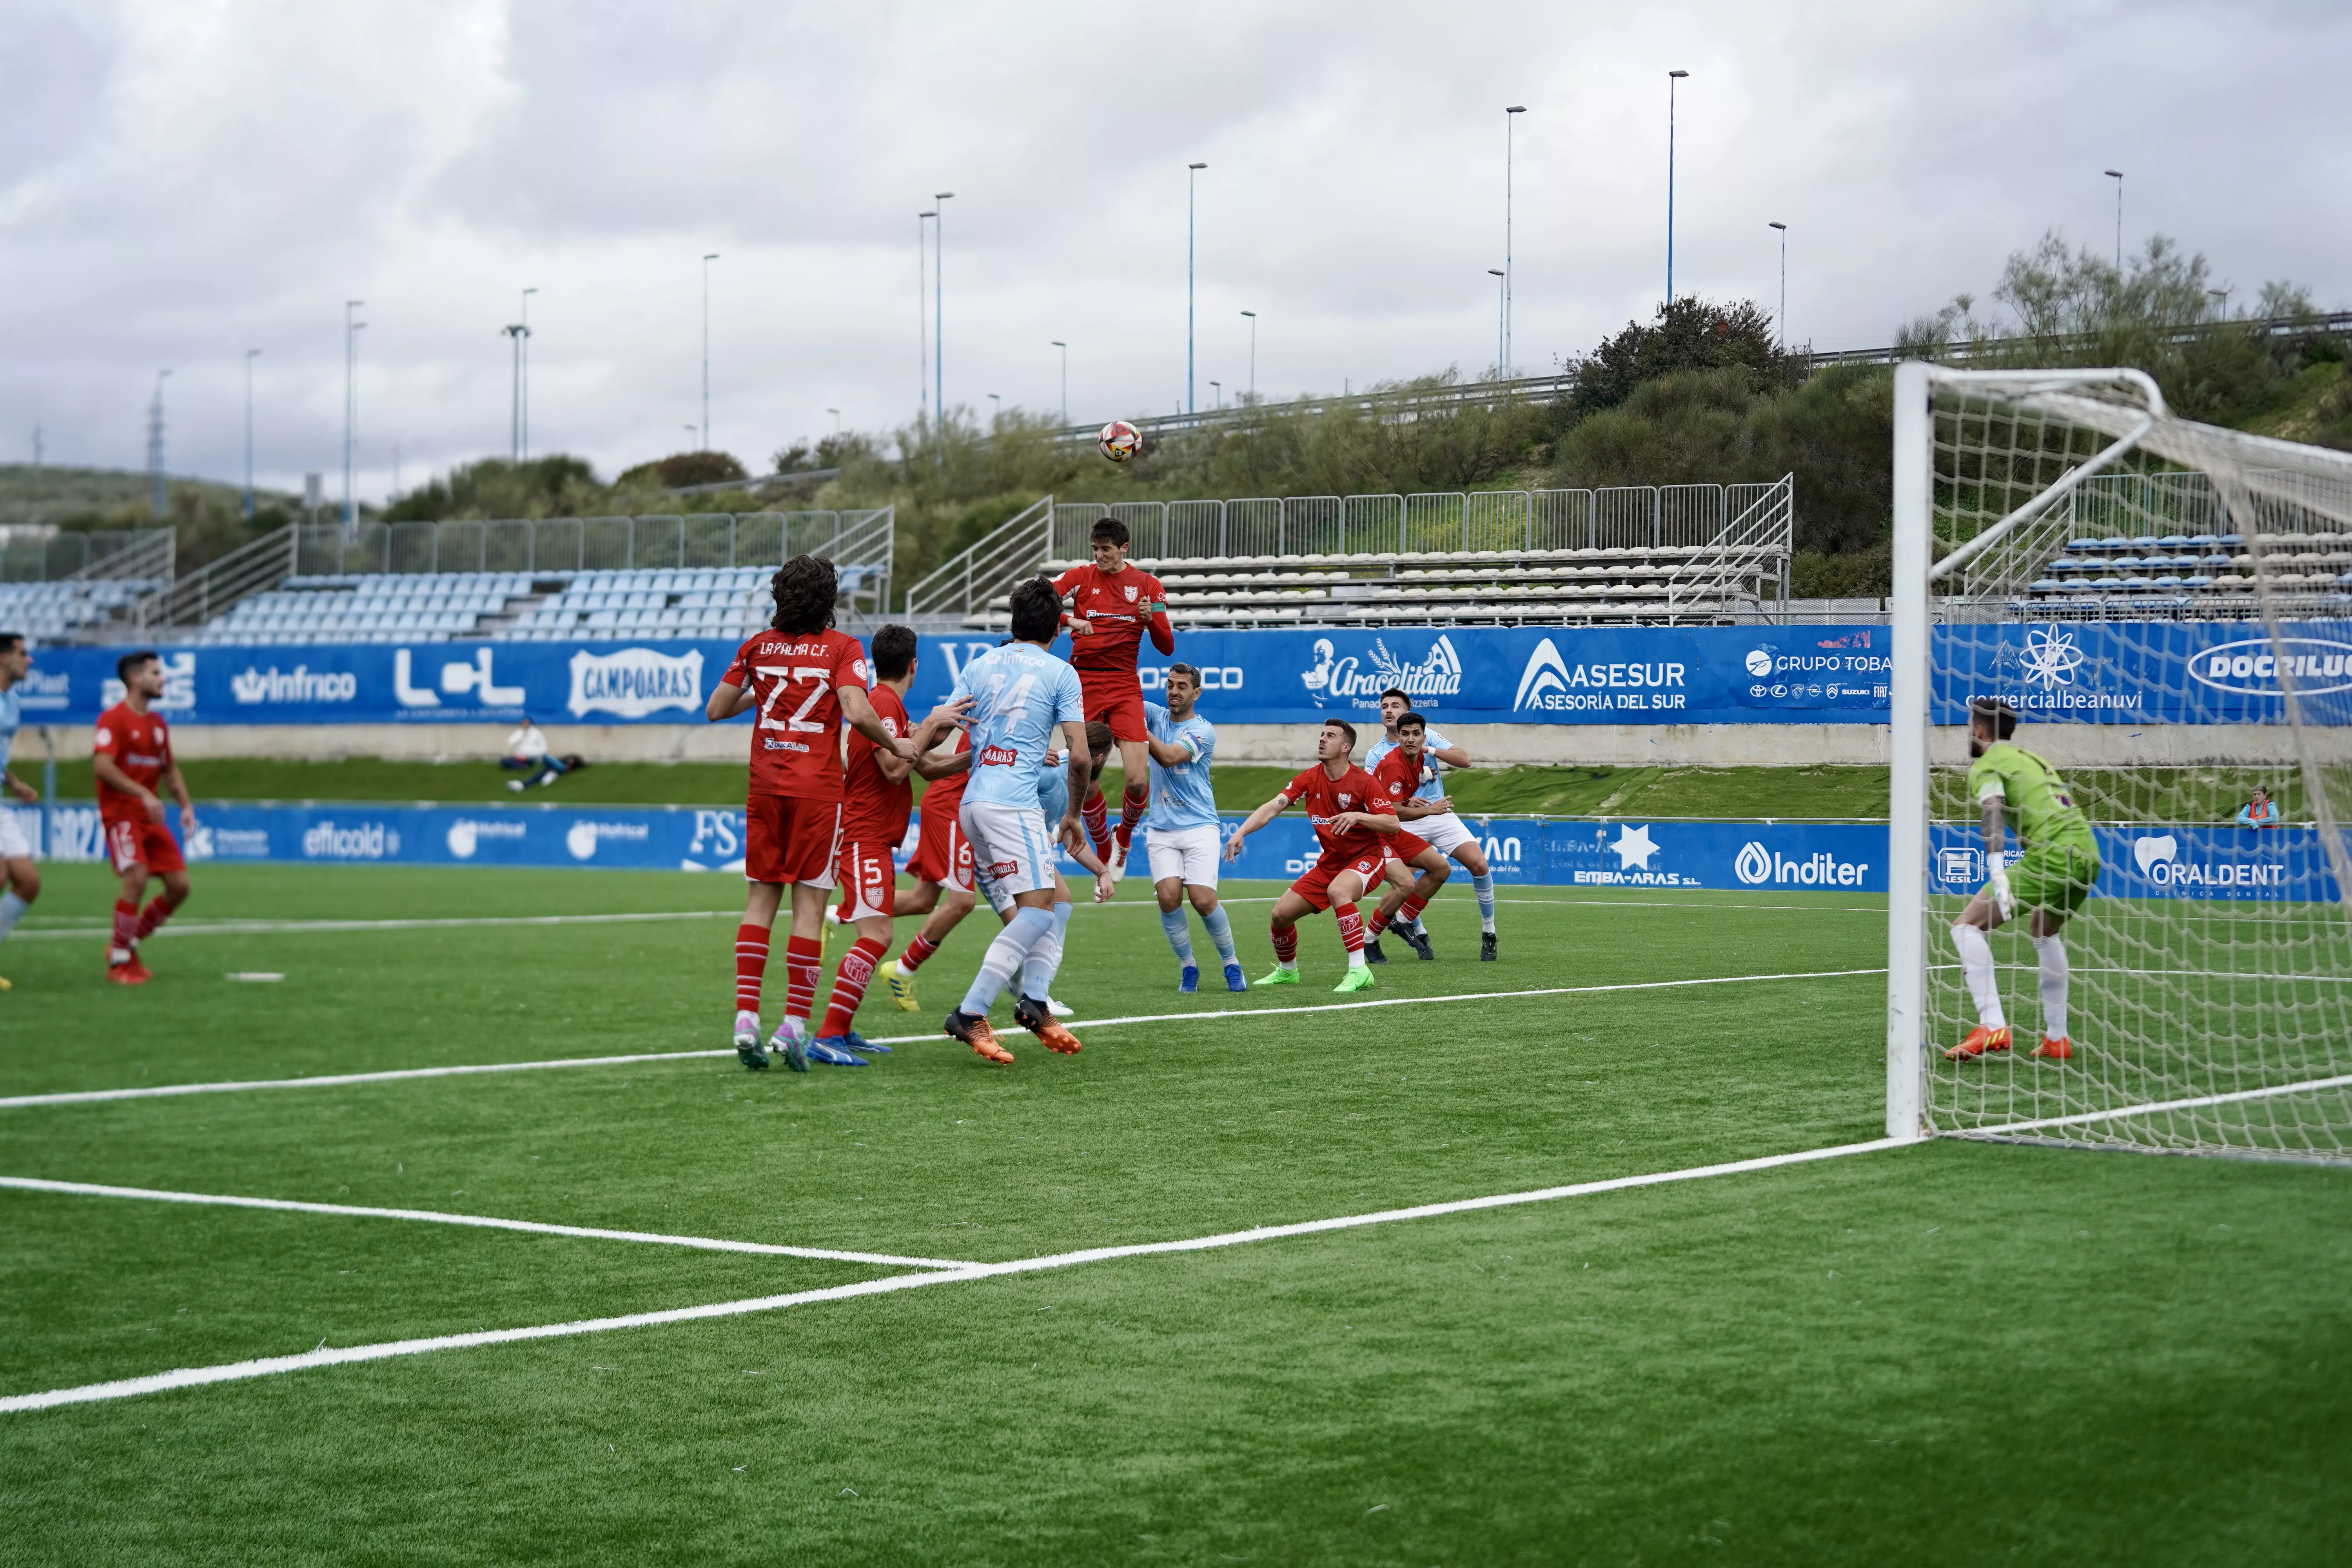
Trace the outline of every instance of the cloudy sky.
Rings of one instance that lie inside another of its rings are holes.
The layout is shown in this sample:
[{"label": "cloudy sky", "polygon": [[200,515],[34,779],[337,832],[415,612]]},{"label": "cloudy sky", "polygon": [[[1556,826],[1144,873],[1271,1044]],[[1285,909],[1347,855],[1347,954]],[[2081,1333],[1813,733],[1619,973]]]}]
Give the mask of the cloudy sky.
[{"label": "cloudy sky", "polygon": [[1057,409],[1065,339],[1073,419],[1170,411],[1186,396],[1186,163],[1197,175],[1197,399],[1246,385],[1254,309],[1259,390],[1270,396],[1494,363],[1505,207],[1505,104],[1526,104],[1516,132],[1514,364],[1540,372],[1656,305],[1665,286],[1667,70],[1688,69],[1677,98],[1675,290],[1777,300],[1777,219],[1790,224],[1788,329],[1821,348],[1880,345],[1900,321],[1995,279],[2004,255],[2052,228],[2112,246],[2116,166],[2126,170],[2125,243],[2171,234],[2247,295],[2271,277],[2305,282],[2327,306],[2352,304],[2352,136],[2310,62],[2347,57],[2352,9],[2340,4],[1624,4],[1253,0],[1175,6],[425,0],[0,0],[0,461],[26,461],[37,424],[52,463],[139,468],[155,373],[166,367],[172,470],[230,479],[242,472],[244,352],[252,348],[261,481],[297,489],[306,468],[341,478],[344,301],[360,299],[358,488],[373,497],[423,475],[508,447],[508,324],[533,286],[532,445],[617,467],[689,446],[701,415],[701,259],[709,264],[710,419],[717,443],[756,468],[794,438],[908,420],[919,399],[918,213],[945,190],[945,383],[949,405]]}]

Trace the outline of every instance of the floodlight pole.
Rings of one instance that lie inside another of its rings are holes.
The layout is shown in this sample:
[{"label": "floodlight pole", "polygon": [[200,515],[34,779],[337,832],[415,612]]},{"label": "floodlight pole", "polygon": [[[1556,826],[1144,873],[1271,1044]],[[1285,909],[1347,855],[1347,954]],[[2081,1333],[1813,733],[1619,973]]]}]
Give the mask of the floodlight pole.
[{"label": "floodlight pole", "polygon": [[1061,350],[1061,416],[1065,427],[1069,424],[1067,398],[1067,343],[1060,340],[1052,340],[1050,345]]},{"label": "floodlight pole", "polygon": [[1250,321],[1249,394],[1255,403],[1255,355],[1257,333],[1257,313],[1253,310],[1244,310],[1239,313]]},{"label": "floodlight pole", "polygon": [[1507,137],[1506,225],[1506,260],[1504,273],[1503,338],[1501,379],[1508,380],[1512,343],[1512,310],[1514,296],[1512,285],[1512,237],[1514,138],[1515,117],[1526,111],[1526,105],[1506,106]]},{"label": "floodlight pole", "polygon": [[935,193],[934,253],[932,277],[934,290],[933,371],[934,376],[934,416],[944,428],[945,418],[943,368],[944,354],[943,311],[943,245],[944,203],[955,195],[951,192]]},{"label": "floodlight pole", "polygon": [[1669,121],[1669,164],[1667,188],[1666,258],[1666,301],[1669,306],[1673,302],[1675,186],[1675,94],[1678,82],[1689,75],[1687,70],[1676,68],[1669,71],[1670,105]]},{"label": "floodlight pole", "polygon": [[249,348],[245,354],[245,489],[243,508],[243,517],[249,522],[255,515],[253,388],[254,361],[262,351]]},{"label": "floodlight pole", "polygon": [[702,360],[701,381],[702,385],[700,435],[700,450],[709,450],[710,439],[709,395],[709,263],[720,258],[718,252],[702,255]]},{"label": "floodlight pole", "polygon": [[151,473],[151,511],[154,519],[161,521],[166,514],[168,502],[165,465],[163,400],[163,382],[173,373],[169,368],[158,371],[150,409],[149,456]]},{"label": "floodlight pole", "polygon": [[510,338],[510,464],[520,467],[521,459],[521,407],[522,345],[529,329],[518,323],[506,325],[501,333]]},{"label": "floodlight pole", "polygon": [[365,324],[356,321],[355,311],[365,302],[353,300],[346,301],[346,400],[343,447],[343,528],[347,533],[355,528],[356,519],[352,490],[353,455],[357,416],[355,374],[356,334]]},{"label": "floodlight pole", "polygon": [[2116,269],[2120,278],[2123,268],[2123,225],[2124,172],[2116,169],[2107,169],[2103,173],[2116,181]]},{"label": "floodlight pole", "polygon": [[534,286],[522,289],[520,319],[522,331],[520,351],[518,445],[519,460],[527,462],[529,451],[529,385],[530,380],[529,341],[531,334],[528,318],[530,297],[540,290]]},{"label": "floodlight pole", "polygon": [[834,435],[837,439],[841,434],[842,428],[841,410],[836,407],[829,407],[824,411],[833,416],[835,426]]},{"label": "floodlight pole", "polygon": [[918,301],[919,342],[919,415],[929,417],[930,401],[929,325],[928,315],[929,293],[928,231],[923,226],[927,221],[937,216],[936,211],[919,212],[918,256],[919,260]]},{"label": "floodlight pole", "polygon": [[1779,232],[1780,247],[1780,315],[1775,319],[1782,352],[1786,352],[1789,339],[1785,328],[1787,244],[1788,226],[1784,222],[1769,222],[1767,226]]},{"label": "floodlight pole", "polygon": [[1213,388],[1213,402],[1214,409],[1222,411],[1222,384],[1220,380],[1212,379],[1209,383]]},{"label": "floodlight pole", "polygon": [[1488,274],[1497,279],[1498,297],[1498,353],[1496,364],[1498,384],[1505,378],[1503,373],[1504,354],[1506,353],[1504,315],[1506,305],[1507,280],[1507,273],[1503,269],[1488,268]]},{"label": "floodlight pole", "polygon": [[1194,272],[1196,218],[1195,191],[1198,173],[1208,165],[1196,162],[1188,164],[1187,322],[1187,390],[1184,411],[1190,416],[1194,412],[1194,385],[1195,365],[1194,344]]}]

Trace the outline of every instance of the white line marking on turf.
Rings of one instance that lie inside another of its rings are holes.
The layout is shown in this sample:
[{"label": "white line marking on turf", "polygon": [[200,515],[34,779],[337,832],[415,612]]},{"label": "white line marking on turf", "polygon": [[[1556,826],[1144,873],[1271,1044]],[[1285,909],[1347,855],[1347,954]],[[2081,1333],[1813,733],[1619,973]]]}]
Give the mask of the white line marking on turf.
[{"label": "white line marking on turf", "polygon": [[2286,1095],[2352,1087],[2352,1074],[2326,1079],[2055,1117],[2018,1121],[1988,1127],[1954,1130],[1956,1135],[1982,1136],[2007,1134],[2052,1128],[2084,1125],[2135,1117],[2172,1112]]},{"label": "white line marking on turf", "polygon": [[[221,1092],[331,1087],[466,1075],[677,1061],[733,1056],[732,1047],[508,1063],[471,1064],[264,1080],[241,1080],[59,1092],[0,1098],[0,1110]],[[1821,972],[1799,972],[1379,999],[1275,1007],[1255,1007],[1065,1021],[1073,1029],[1166,1023],[1210,1023],[1275,1016],[1499,999],[1601,994],[1884,974],[1884,966]],[[874,1043],[892,1046],[945,1040],[943,1033],[928,1033],[875,1038]]]},{"label": "white line marking on turf", "polygon": [[425,1210],[365,1206],[149,1189],[0,1175],[0,1187],[43,1193],[108,1197],[356,1217],[397,1219],[587,1239],[628,1241],[709,1250],[931,1269],[957,1269],[976,1267],[968,1261],[912,1258],[870,1253],[562,1225]]},{"label": "white line marking on turf", "polygon": [[1176,1240],[1092,1248],[1005,1262],[904,1275],[781,1295],[605,1318],[340,1348],[154,1374],[39,1393],[0,1397],[0,1413],[35,1410],[399,1356],[744,1315],[812,1303],[1146,1256],[1205,1251],[1250,1243],[1754,1172],[1901,1147],[1916,1140],[1883,1139],[1709,1165]]},{"label": "white line marking on turf", "polygon": [[[290,921],[251,920],[166,925],[154,935],[285,934],[495,927],[527,927],[705,921],[724,916],[740,918],[740,910],[677,911],[490,917]],[[107,928],[18,930],[15,941],[85,939]]]}]

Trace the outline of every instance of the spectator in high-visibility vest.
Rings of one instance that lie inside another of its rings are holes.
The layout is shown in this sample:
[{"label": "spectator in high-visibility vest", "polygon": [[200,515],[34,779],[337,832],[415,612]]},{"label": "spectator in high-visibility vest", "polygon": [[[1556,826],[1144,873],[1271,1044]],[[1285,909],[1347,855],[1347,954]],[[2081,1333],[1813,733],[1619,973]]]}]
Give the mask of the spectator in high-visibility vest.
[{"label": "spectator in high-visibility vest", "polygon": [[2279,814],[2276,806],[2263,788],[2257,786],[2252,791],[2249,802],[2237,812],[2235,820],[2257,829],[2279,826]]}]

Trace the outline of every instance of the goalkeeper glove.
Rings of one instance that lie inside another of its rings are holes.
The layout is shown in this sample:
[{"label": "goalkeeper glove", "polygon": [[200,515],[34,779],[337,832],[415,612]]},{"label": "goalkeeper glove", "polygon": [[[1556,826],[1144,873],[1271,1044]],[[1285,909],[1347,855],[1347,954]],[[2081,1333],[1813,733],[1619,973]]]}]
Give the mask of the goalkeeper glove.
[{"label": "goalkeeper glove", "polygon": [[1990,882],[1999,911],[2004,921],[2014,919],[2015,902],[2005,867],[1997,853],[1990,858]]}]

